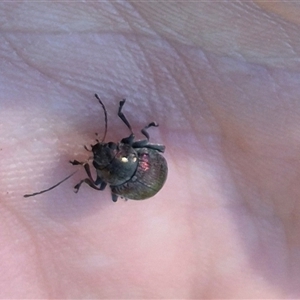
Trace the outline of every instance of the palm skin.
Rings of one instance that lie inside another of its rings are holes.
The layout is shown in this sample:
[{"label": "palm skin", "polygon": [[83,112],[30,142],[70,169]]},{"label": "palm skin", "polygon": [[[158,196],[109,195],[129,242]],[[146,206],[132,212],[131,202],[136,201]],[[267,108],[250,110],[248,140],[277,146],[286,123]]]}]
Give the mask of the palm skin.
[{"label": "palm skin", "polygon": [[[86,4],[1,3],[2,34],[1,39],[1,123],[0,145],[1,165],[0,298],[290,298],[299,296],[299,186],[299,95],[298,24],[286,7],[254,3],[237,4],[229,2],[218,3],[193,2],[186,4],[133,2]],[[86,161],[91,154],[82,147],[95,142],[94,132],[103,133],[104,123],[102,111],[93,97],[93,93],[98,93],[108,109],[108,141],[117,141],[128,135],[128,129],[116,116],[118,101],[127,98],[126,116],[136,132],[152,121],[157,121],[161,127],[150,129],[150,141],[165,144],[169,170],[168,180],[159,194],[149,200],[112,202],[108,188],[100,193],[83,185],[78,194],[73,194],[72,187],[84,177],[84,172],[80,172],[55,190],[33,198],[22,198],[24,194],[47,188],[73,171],[74,167],[68,164],[68,160]]]}]

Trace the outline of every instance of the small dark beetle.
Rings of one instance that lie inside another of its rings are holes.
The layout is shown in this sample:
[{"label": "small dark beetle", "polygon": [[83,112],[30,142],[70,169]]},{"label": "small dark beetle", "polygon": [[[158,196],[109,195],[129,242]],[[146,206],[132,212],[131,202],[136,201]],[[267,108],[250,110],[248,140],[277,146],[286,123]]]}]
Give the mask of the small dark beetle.
[{"label": "small dark beetle", "polygon": [[[77,193],[83,182],[97,190],[104,190],[107,184],[111,187],[112,199],[115,203],[119,196],[126,199],[141,200],[149,198],[155,195],[163,186],[166,180],[168,169],[166,160],[160,153],[165,152],[165,145],[153,144],[149,142],[149,136],[147,128],[159,126],[155,122],[151,122],[140,131],[147,139],[136,141],[131,126],[122,111],[126,99],[120,101],[118,115],[130,131],[130,135],[117,143],[112,142],[104,143],[107,131],[107,113],[104,105],[96,93],[95,96],[103,108],[105,116],[105,131],[104,136],[101,142],[97,140],[97,143],[91,146],[93,154],[93,165],[96,169],[97,177],[95,181],[92,177],[89,164],[87,162],[71,161],[69,162],[74,165],[82,165],[87,173],[87,177],[79,182],[74,188]],[[48,191],[56,187],[76,173],[74,172],[66,178],[50,188],[36,193],[24,195],[24,197],[34,196]]]}]

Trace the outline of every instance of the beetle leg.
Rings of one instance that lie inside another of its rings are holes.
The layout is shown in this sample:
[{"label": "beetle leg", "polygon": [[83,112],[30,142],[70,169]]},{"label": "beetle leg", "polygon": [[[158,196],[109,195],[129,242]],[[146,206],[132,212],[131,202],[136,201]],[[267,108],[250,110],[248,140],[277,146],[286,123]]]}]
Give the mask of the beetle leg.
[{"label": "beetle leg", "polygon": [[133,148],[141,148],[145,147],[149,144],[148,141],[149,140],[137,140],[139,141],[135,141],[132,145]]},{"label": "beetle leg", "polygon": [[135,138],[135,137],[132,133],[130,136],[122,139],[121,142],[121,143],[126,144],[132,145]]},{"label": "beetle leg", "polygon": [[104,190],[107,184],[104,182],[101,183],[100,187],[96,186],[94,182],[91,179],[88,178],[81,180],[79,183],[74,186],[75,192],[76,193],[78,192],[82,184],[82,183],[86,183],[87,184],[92,188],[99,191]]},{"label": "beetle leg", "polygon": [[165,146],[161,144],[159,144],[149,143],[148,140],[141,140],[134,142],[132,145],[133,148],[146,148],[156,150],[162,153],[164,153],[165,149]]},{"label": "beetle leg", "polygon": [[163,153],[165,150],[165,146],[160,144],[155,144],[149,143],[149,141],[150,137],[148,132],[147,129],[151,127],[158,127],[159,125],[155,122],[151,122],[141,130],[141,132],[146,138],[146,140],[139,140],[132,143],[132,147],[135,148],[143,148],[143,147],[151,149],[156,150]]},{"label": "beetle leg", "polygon": [[89,179],[95,184],[95,182],[92,177],[89,164],[87,163],[86,163],[83,165],[85,170],[87,174]]},{"label": "beetle leg", "polygon": [[125,103],[126,99],[122,99],[124,100],[120,101],[119,106],[118,114],[119,118],[123,121],[130,131],[132,135],[133,133],[133,132],[130,124],[125,116],[122,111],[123,106]]},{"label": "beetle leg", "polygon": [[[77,184],[74,186],[75,192],[76,193],[78,192],[83,182],[87,184],[94,189],[97,190],[101,191],[104,190],[107,185],[108,184],[102,181],[98,183],[97,184],[98,177],[97,180],[95,182],[90,179],[91,178],[87,178],[83,180],[82,180]],[[96,186],[100,184],[100,187]]]},{"label": "beetle leg", "polygon": [[99,185],[103,183],[103,181],[98,175],[95,181],[94,180],[95,185]]},{"label": "beetle leg", "polygon": [[144,146],[143,147],[159,151],[159,152],[164,153],[165,149],[165,146],[161,144],[158,144],[148,143]]},{"label": "beetle leg", "polygon": [[69,163],[71,163],[73,165],[83,165],[86,163],[84,162],[80,162],[76,160],[72,160],[74,161],[69,161]]},{"label": "beetle leg", "polygon": [[[85,145],[84,144],[84,149],[90,152],[92,152],[92,150],[91,149],[87,149],[89,148]],[[92,146],[92,145],[91,144],[91,146]]]},{"label": "beetle leg", "polygon": [[112,193],[111,196],[112,194],[112,201],[115,202],[117,201],[118,197],[117,195]]},{"label": "beetle leg", "polygon": [[[83,164],[83,166],[87,174],[88,178],[82,180],[77,184],[76,184],[74,188],[76,193],[78,192],[82,183],[86,183],[87,184],[91,187],[97,190],[104,190],[107,184],[104,182],[103,182],[101,178],[97,176],[97,178],[95,181],[92,177],[89,164],[87,163],[81,163],[75,160],[74,161],[70,163],[75,164]],[[100,185],[100,187],[97,186]]]},{"label": "beetle leg", "polygon": [[145,136],[148,141],[149,141],[149,133],[147,131],[148,128],[153,127],[157,127],[159,126],[156,122],[152,122],[150,123],[141,130],[141,133]]}]

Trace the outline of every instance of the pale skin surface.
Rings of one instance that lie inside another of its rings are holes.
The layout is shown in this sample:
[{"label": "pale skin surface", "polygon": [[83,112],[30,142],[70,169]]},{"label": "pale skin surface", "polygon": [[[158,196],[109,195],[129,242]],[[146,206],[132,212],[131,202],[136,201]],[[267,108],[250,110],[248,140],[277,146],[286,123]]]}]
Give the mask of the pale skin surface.
[{"label": "pale skin surface", "polygon": [[[300,180],[299,163],[300,125],[299,4],[233,3],[229,2],[219,3],[131,3],[39,4],[1,4],[0,83],[1,119],[0,124],[0,198],[0,298],[271,298],[299,298],[300,243],[299,226]],[[81,145],[94,143],[94,132],[102,134],[104,126],[103,113],[93,95],[96,91],[103,100],[109,113],[109,140],[117,140],[129,134],[126,128],[116,117],[118,101],[124,97],[128,98],[124,112],[137,133],[146,123],[156,120],[161,127],[149,130],[152,142],[165,143],[170,175],[165,186],[152,200],[111,202],[109,191],[97,192],[84,185],[77,195],[71,189],[85,174],[81,171],[54,191],[32,198],[22,198],[23,194],[47,188],[75,170],[67,161],[72,159],[85,160],[89,155]]]}]

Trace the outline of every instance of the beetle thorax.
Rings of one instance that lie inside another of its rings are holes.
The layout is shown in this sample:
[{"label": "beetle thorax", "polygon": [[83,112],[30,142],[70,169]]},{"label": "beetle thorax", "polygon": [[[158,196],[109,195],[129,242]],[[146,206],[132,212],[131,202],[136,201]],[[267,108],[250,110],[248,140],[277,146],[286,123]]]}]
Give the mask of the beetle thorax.
[{"label": "beetle thorax", "polygon": [[134,148],[132,148],[129,144],[119,143],[115,143],[112,142],[108,143],[98,143],[91,147],[94,155],[93,164],[97,171],[97,175],[104,181],[113,186],[122,184],[131,179],[135,172],[137,168],[138,164],[138,156]]}]

